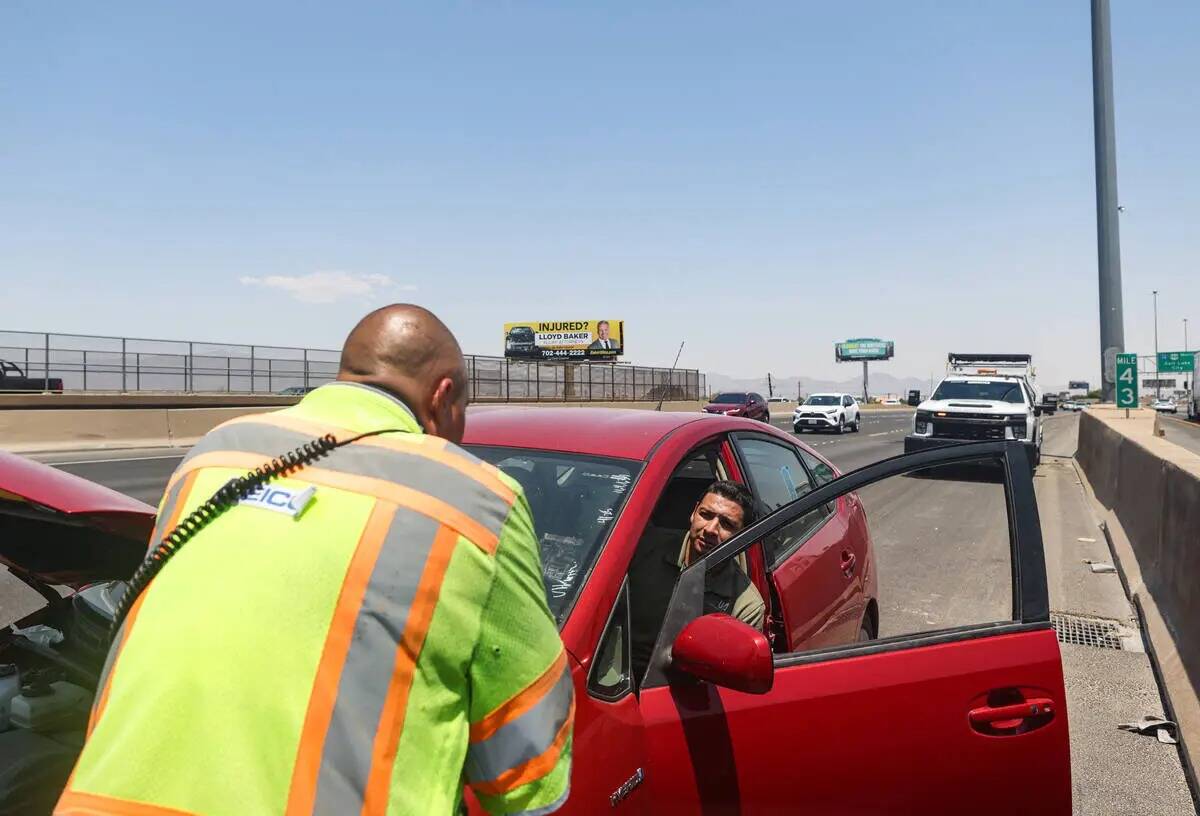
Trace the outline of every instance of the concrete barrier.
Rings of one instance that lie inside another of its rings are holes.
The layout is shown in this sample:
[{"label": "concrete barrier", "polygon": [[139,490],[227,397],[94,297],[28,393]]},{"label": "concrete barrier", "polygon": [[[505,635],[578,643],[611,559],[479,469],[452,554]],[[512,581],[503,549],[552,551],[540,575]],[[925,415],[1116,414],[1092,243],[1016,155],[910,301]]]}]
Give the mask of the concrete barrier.
[{"label": "concrete barrier", "polygon": [[1109,525],[1114,550],[1134,601],[1143,610],[1148,637],[1183,738],[1185,755],[1194,770],[1200,757],[1200,501],[1200,457],[1156,435],[1154,412],[1143,409],[1132,411],[1129,419],[1116,410],[1099,408],[1081,415],[1077,458],[1097,501],[1110,511]]},{"label": "concrete barrier", "polygon": [[[244,398],[206,396],[197,404],[179,397],[192,397],[197,395],[150,395],[162,399],[162,404],[146,403],[139,397],[128,407],[104,407],[110,400],[89,408],[20,408],[0,406],[0,448],[19,453],[189,446],[218,424],[237,416],[274,410],[298,402],[297,398],[268,397],[253,404],[241,404]],[[555,403],[481,403],[470,410],[481,410],[508,405],[545,408],[558,407],[626,408],[653,410],[659,406],[654,402],[628,403]],[[690,401],[663,402],[663,411],[699,412],[703,403]],[[53,399],[56,395],[37,395]]]}]

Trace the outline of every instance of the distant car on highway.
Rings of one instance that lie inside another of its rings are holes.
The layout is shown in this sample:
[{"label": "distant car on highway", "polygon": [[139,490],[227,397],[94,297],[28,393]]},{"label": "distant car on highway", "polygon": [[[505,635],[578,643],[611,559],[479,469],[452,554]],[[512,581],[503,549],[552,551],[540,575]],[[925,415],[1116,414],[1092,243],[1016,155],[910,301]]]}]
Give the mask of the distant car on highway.
[{"label": "distant car on highway", "polygon": [[890,406],[899,406],[903,403],[897,398],[886,398],[881,401],[881,405]]},{"label": "distant car on highway", "polygon": [[789,397],[779,396],[773,396],[768,398],[767,403],[786,403],[790,401]]},{"label": "distant car on highway", "polygon": [[986,440],[1014,440],[1022,442],[1027,449],[1030,466],[1035,467],[1040,461],[1043,433],[1041,418],[1044,408],[1030,377],[1032,366],[1031,354],[983,354],[967,355],[951,353],[948,357],[948,375],[939,384],[929,399],[922,403],[914,414],[913,432],[905,437],[905,453],[913,452],[943,445]]},{"label": "distant car on highway", "polygon": [[1177,405],[1173,399],[1156,399],[1151,405],[1152,409],[1161,413],[1169,413],[1173,414],[1177,413]]},{"label": "distant car on highway", "polygon": [[1060,404],[1059,408],[1066,412],[1079,412],[1083,410],[1084,404],[1069,400]]},{"label": "distant car on highway", "polygon": [[705,413],[754,419],[770,423],[770,414],[767,402],[760,394],[753,392],[723,392],[718,394],[701,410]]},{"label": "distant car on highway", "polygon": [[20,391],[25,392],[41,392],[46,391],[60,393],[64,390],[61,378],[27,377],[25,372],[15,363],[0,359],[0,392]]},{"label": "distant car on highway", "polygon": [[294,396],[302,396],[316,389],[319,386],[291,386],[278,391],[279,395]]},{"label": "distant car on highway", "polygon": [[812,430],[834,430],[840,433],[849,430],[855,432],[859,431],[861,427],[860,407],[852,395],[841,393],[811,394],[793,413],[793,430],[797,433]]},{"label": "distant car on highway", "polygon": [[1043,395],[1042,402],[1043,413],[1054,415],[1059,406],[1058,395],[1047,393]]}]

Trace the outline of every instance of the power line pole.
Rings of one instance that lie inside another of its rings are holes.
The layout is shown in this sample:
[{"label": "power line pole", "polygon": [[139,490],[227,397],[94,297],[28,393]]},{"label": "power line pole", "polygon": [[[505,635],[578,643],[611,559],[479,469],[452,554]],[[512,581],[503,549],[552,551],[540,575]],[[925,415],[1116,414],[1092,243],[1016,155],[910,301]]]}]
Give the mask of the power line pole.
[{"label": "power line pole", "polygon": [[768,398],[773,397],[773,386],[772,377],[770,373],[768,373]]},{"label": "power line pole", "polygon": [[1110,14],[1108,0],[1091,0],[1094,124],[1096,181],[1099,297],[1100,334],[1102,362],[1101,391],[1103,401],[1113,401],[1115,393],[1115,355],[1124,351],[1123,319],[1115,149],[1114,105],[1113,101]]},{"label": "power line pole", "polygon": [[1155,371],[1156,399],[1161,398],[1161,375],[1158,368],[1158,355],[1159,351],[1157,313],[1157,290],[1153,290],[1154,314],[1154,337],[1155,359]]}]

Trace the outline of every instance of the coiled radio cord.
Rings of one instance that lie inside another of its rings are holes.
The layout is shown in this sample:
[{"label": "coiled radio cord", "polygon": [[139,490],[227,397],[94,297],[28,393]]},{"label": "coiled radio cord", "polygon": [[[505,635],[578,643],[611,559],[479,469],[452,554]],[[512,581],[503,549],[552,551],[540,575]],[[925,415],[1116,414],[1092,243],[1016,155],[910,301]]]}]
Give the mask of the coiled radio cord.
[{"label": "coiled radio cord", "polygon": [[149,553],[134,573],[114,611],[114,615],[109,634],[111,642],[116,636],[134,602],[170,559],[203,528],[258,488],[270,481],[293,473],[340,447],[370,436],[395,432],[399,429],[386,429],[364,433],[339,441],[331,434],[326,434],[281,455],[240,477],[232,479],[173,528]]}]

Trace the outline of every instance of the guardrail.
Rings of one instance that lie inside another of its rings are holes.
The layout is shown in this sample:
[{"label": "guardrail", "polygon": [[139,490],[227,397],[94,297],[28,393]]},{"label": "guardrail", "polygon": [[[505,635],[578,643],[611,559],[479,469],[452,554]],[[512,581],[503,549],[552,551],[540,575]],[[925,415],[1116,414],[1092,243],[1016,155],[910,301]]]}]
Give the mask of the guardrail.
[{"label": "guardrail", "polygon": [[[260,394],[313,388],[335,379],[340,353],[335,350],[71,334],[39,333],[0,330],[0,359],[16,363],[30,379],[61,379],[65,391],[136,393],[154,392]],[[466,360],[470,399],[477,402],[530,401],[581,401],[612,402],[658,400],[698,400],[706,393],[705,376],[698,371],[602,362],[571,363],[510,360],[502,357],[467,355]]]}]

